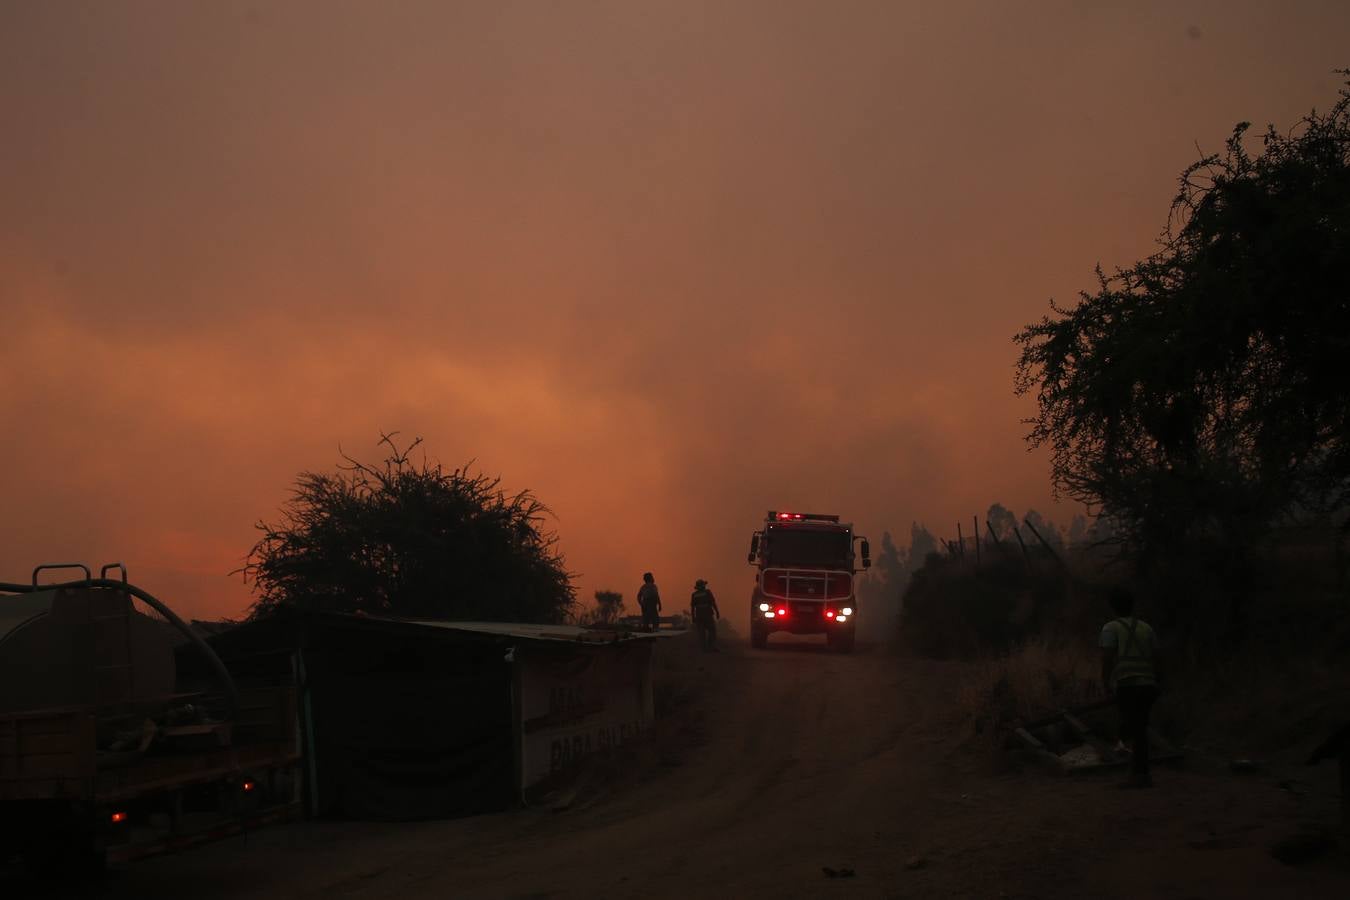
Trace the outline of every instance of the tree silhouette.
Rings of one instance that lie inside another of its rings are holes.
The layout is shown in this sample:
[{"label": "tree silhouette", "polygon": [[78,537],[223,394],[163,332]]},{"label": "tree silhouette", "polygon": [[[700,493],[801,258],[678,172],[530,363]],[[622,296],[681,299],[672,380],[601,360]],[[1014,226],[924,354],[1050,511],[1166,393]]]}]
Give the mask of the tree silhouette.
[{"label": "tree silhouette", "polygon": [[887,607],[896,607],[908,577],[907,562],[905,552],[896,545],[889,531],[884,531],[881,540],[881,551],[875,559],[867,582],[875,586],[876,592]]},{"label": "tree silhouette", "polygon": [[1086,518],[1081,514],[1076,514],[1071,521],[1067,534],[1067,541],[1072,546],[1076,546],[1084,544],[1088,539],[1089,530]]},{"label": "tree silhouette", "polygon": [[462,468],[451,470],[409,457],[421,438],[401,450],[393,441],[397,433],[380,436],[390,455],[379,465],[366,464],[344,454],[335,473],[302,472],[277,523],[258,522],[260,536],[240,573],[254,585],[254,617],[284,605],[322,610],[413,617],[541,622],[562,622],[574,604],[574,591],[554,534],[543,529],[548,510],[528,490],[508,495],[499,488],[499,480]]},{"label": "tree silhouette", "polygon": [[625,616],[626,610],[622,593],[609,590],[596,590],[593,595],[596,602],[595,607],[582,613],[577,620],[580,625],[612,625]]},{"label": "tree silhouette", "polygon": [[1062,546],[1063,540],[1060,530],[1052,521],[1044,517],[1037,510],[1028,510],[1024,518],[1027,523],[1049,544],[1056,547]]},{"label": "tree silhouette", "polygon": [[1127,539],[1144,551],[1165,550],[1193,535],[1216,539],[1224,546],[1246,546],[1282,514],[1296,508],[1335,512],[1350,506],[1350,204],[1350,92],[1344,88],[1329,113],[1312,112],[1287,133],[1270,127],[1261,135],[1259,153],[1248,152],[1248,123],[1238,124],[1221,153],[1203,157],[1184,171],[1157,254],[1109,277],[1098,270],[1098,288],[1071,308],[1061,308],[1016,335],[1022,349],[1015,382],[1018,394],[1034,393],[1038,406],[1027,440],[1050,449],[1055,490],[1110,514]]},{"label": "tree silhouette", "polygon": [[1013,536],[1013,530],[1018,522],[1015,515],[1000,503],[996,502],[987,509],[986,518],[988,526],[1000,540],[1010,540]]},{"label": "tree silhouette", "polygon": [[904,551],[897,547],[889,531],[884,531],[881,540],[881,551],[874,562],[873,568],[883,576],[883,581],[893,585],[898,583],[904,576],[906,563]]},{"label": "tree silhouette", "polygon": [[911,528],[911,538],[908,559],[911,570],[916,570],[922,566],[929,555],[938,552],[938,541],[927,528],[917,522],[913,522]]}]

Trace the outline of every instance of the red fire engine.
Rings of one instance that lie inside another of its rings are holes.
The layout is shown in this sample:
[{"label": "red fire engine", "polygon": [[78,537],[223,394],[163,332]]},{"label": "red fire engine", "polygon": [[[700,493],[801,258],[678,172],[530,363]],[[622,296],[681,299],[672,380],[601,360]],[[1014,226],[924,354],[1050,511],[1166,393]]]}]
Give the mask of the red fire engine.
[{"label": "red fire engine", "polygon": [[[758,567],[750,609],[750,632],[753,647],[765,648],[770,633],[825,634],[830,647],[848,653],[854,646],[857,609],[856,573],[871,567],[869,541],[853,533],[853,525],[840,522],[838,515],[768,511],[763,528],[753,534],[747,562]],[[854,542],[860,542],[860,554],[855,556]],[[854,566],[860,555],[861,568]]]}]

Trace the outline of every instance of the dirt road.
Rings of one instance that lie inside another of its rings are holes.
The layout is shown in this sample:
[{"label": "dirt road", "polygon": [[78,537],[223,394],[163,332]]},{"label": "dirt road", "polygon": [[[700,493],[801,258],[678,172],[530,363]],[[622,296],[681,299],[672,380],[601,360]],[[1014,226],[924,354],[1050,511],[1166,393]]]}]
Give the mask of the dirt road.
[{"label": "dirt road", "polygon": [[805,642],[693,658],[680,676],[699,689],[666,720],[659,747],[650,747],[560,811],[539,808],[471,819],[424,824],[298,823],[113,872],[99,895],[145,899],[177,897],[429,898],[436,897],[1143,897],[1348,896],[1350,877],[1336,862],[1289,869],[1270,859],[1266,845],[1310,817],[1326,817],[1334,798],[1280,791],[1272,779],[1245,780],[1190,772],[1160,772],[1155,792],[1116,791],[1110,779],[1057,779],[1035,771],[992,775],[988,753],[951,702],[963,673],[960,665],[898,659],[876,651],[842,657]]}]

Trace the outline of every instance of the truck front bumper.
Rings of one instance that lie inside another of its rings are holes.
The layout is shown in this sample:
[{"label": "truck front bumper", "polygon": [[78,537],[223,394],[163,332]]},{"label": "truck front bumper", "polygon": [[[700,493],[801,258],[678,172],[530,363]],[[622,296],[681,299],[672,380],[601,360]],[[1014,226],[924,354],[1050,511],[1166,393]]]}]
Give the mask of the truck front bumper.
[{"label": "truck front bumper", "polygon": [[762,633],[824,634],[841,631],[850,631],[854,626],[856,617],[852,602],[788,601],[766,598],[751,606],[751,628]]}]

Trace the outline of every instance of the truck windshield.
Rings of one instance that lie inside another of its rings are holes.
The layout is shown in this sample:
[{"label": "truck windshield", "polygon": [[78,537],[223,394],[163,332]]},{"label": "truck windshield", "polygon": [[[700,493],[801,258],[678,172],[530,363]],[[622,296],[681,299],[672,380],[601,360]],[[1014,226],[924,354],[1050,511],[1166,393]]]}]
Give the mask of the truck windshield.
[{"label": "truck windshield", "polygon": [[851,536],[846,532],[774,527],[768,529],[766,545],[766,561],[769,566],[796,566],[842,568],[851,568]]}]

